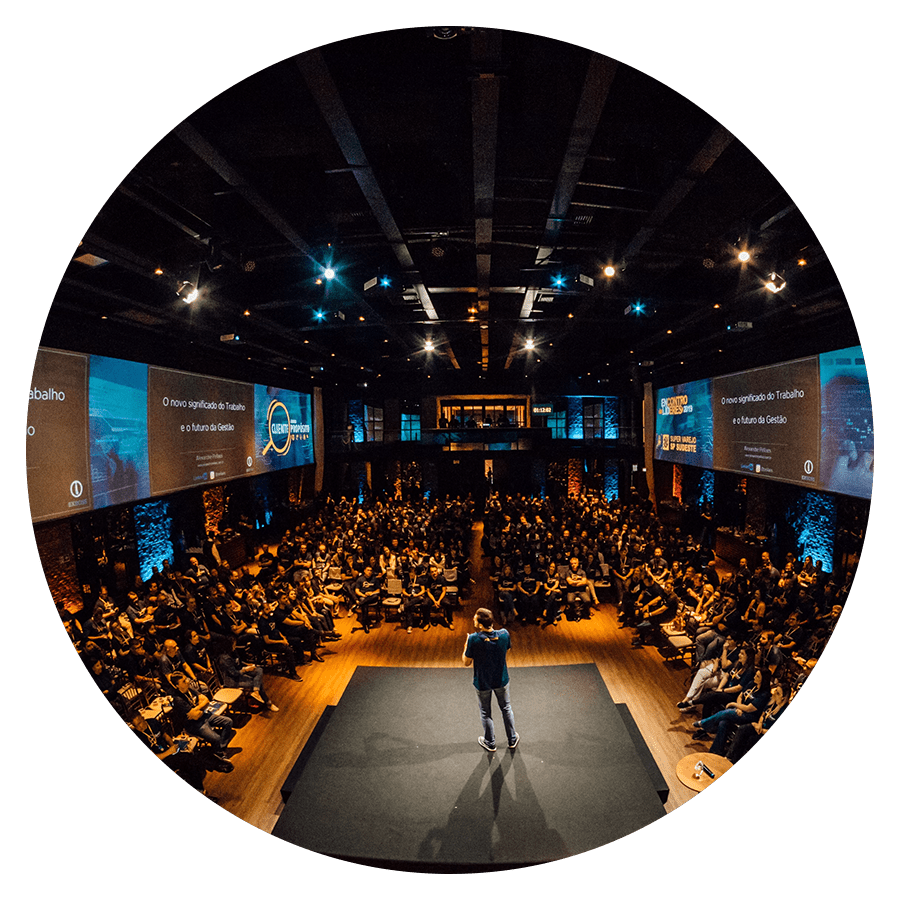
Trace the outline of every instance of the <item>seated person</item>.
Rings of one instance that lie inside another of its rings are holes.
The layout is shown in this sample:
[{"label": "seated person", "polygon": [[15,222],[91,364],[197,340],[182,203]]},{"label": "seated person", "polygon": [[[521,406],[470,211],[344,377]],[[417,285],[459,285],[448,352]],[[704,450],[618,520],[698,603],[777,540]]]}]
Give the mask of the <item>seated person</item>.
[{"label": "seated person", "polygon": [[155,607],[151,607],[144,596],[140,595],[136,591],[132,591],[127,595],[126,602],[126,613],[130,618],[134,632],[144,634],[153,622]]},{"label": "seated person", "polygon": [[557,564],[552,560],[548,565],[541,583],[541,590],[543,597],[543,619],[542,628],[552,624],[555,628],[561,616],[562,600],[562,592]]},{"label": "seated person", "polygon": [[500,608],[499,613],[500,625],[504,626],[515,619],[516,613],[515,603],[517,598],[516,587],[517,583],[510,565],[506,564],[502,568],[499,576],[495,576],[498,603]]},{"label": "seated person", "polygon": [[732,737],[725,755],[733,764],[744,756],[772,726],[788,705],[789,697],[784,687],[778,680],[772,684],[769,700],[759,719],[738,725]]},{"label": "seated person", "polygon": [[407,633],[411,633],[414,621],[429,616],[425,607],[426,600],[424,583],[420,578],[417,569],[412,569],[406,577],[406,582],[402,590],[403,602],[402,614]]},{"label": "seated person", "polygon": [[158,595],[152,594],[148,596],[148,604],[156,608],[152,623],[147,631],[154,636],[157,641],[163,641],[169,637],[177,637],[182,631],[182,623],[172,595],[163,593]]},{"label": "seated person", "polygon": [[577,557],[572,555],[569,562],[569,569],[566,579],[566,602],[567,608],[572,610],[574,619],[590,618],[590,593],[588,589],[588,581]]},{"label": "seated person", "polygon": [[233,721],[230,717],[209,711],[210,698],[205,694],[195,690],[187,677],[183,673],[177,672],[171,676],[171,684],[175,690],[172,697],[172,724],[176,734],[182,731],[208,742],[217,756],[224,758],[228,755],[239,752],[240,748],[228,746],[236,733]]},{"label": "seated person", "polygon": [[425,587],[425,604],[429,609],[429,615],[435,611],[450,630],[455,630],[453,619],[454,598],[447,590],[447,584],[440,567],[432,564],[423,578],[423,583]]},{"label": "seated person", "polygon": [[721,612],[712,616],[708,627],[698,631],[695,641],[695,658],[700,662],[717,656],[727,636],[739,634],[740,630],[739,626],[740,614],[733,596],[729,595],[724,598],[724,604]]},{"label": "seated person", "polygon": [[155,721],[146,719],[137,711],[130,719],[129,725],[134,734],[168,767],[174,771],[193,788],[205,795],[204,782],[207,771],[233,772],[233,764],[229,761],[205,754],[199,748],[194,751],[182,750],[176,742]]},{"label": "seated person", "polygon": [[171,683],[171,677],[174,672],[183,672],[196,687],[202,692],[208,691],[207,685],[201,682],[198,676],[184,658],[175,640],[169,638],[163,641],[161,654],[158,661],[158,669],[164,681]]},{"label": "seated person", "polygon": [[517,604],[522,622],[526,624],[536,624],[541,611],[541,602],[540,597],[541,583],[533,572],[531,563],[526,562],[518,578],[516,587],[518,599]]},{"label": "seated person", "polygon": [[134,686],[141,690],[145,690],[159,685],[160,678],[158,668],[158,661],[154,656],[146,652],[144,639],[138,636],[130,640],[128,652],[120,655],[117,661],[128,678]]},{"label": "seated person", "polygon": [[743,690],[735,700],[726,704],[725,708],[694,723],[695,737],[703,737],[715,730],[715,737],[709,752],[719,755],[724,755],[728,738],[736,726],[753,722],[759,719],[769,700],[771,679],[768,670],[764,668],[758,668],[754,671],[752,684]]},{"label": "seated person", "polygon": [[118,707],[120,706],[122,699],[118,693],[119,689],[125,687],[127,683],[124,672],[116,666],[108,665],[101,656],[94,656],[85,660],[89,665],[92,677],[95,683],[106,697],[109,702]]},{"label": "seated person", "polygon": [[259,567],[256,578],[261,584],[266,584],[273,578],[277,571],[277,559],[270,551],[268,547],[263,547],[256,560]]},{"label": "seated person", "polygon": [[209,569],[204,565],[200,563],[197,557],[193,556],[189,558],[189,565],[183,574],[183,580],[187,581],[194,586],[194,588],[202,593],[207,589],[211,581]]},{"label": "seated person", "polygon": [[182,642],[179,648],[183,659],[199,681],[203,682],[212,677],[212,671],[207,638],[194,628],[187,633],[187,640]]},{"label": "seated person", "polygon": [[266,694],[263,684],[263,669],[259,666],[246,661],[243,657],[242,652],[243,648],[239,645],[237,638],[233,637],[229,648],[224,650],[219,656],[217,661],[222,678],[223,686],[240,689],[249,695],[257,703],[274,712],[279,710]]},{"label": "seated person", "polygon": [[312,660],[319,662],[324,661],[318,652],[320,637],[302,609],[291,602],[290,594],[286,592],[278,596],[277,605],[273,610],[268,606],[264,617],[271,616],[278,631],[300,655],[301,660],[304,649],[308,651]]},{"label": "seated person", "polygon": [[365,633],[369,633],[370,621],[373,610],[379,606],[381,601],[381,580],[380,576],[375,575],[373,566],[368,564],[364,567],[362,575],[353,583],[351,591],[355,599],[360,625]]},{"label": "seated person", "polygon": [[276,614],[278,607],[277,600],[265,605],[258,620],[258,631],[264,648],[270,652],[283,657],[284,661],[288,668],[288,677],[301,682],[302,678],[297,674],[297,667],[305,661],[302,648],[296,648],[280,630]]},{"label": "seated person", "polygon": [[761,633],[755,645],[756,653],[755,663],[757,667],[766,669],[772,676],[780,668],[784,661],[783,654],[775,643],[775,636],[773,631],[767,630]]},{"label": "seated person", "polygon": [[662,591],[653,597],[643,606],[639,608],[642,618],[636,627],[636,635],[632,646],[643,646],[654,636],[658,636],[660,625],[671,621],[677,614],[679,602],[672,581],[667,581],[662,587]]},{"label": "seated person", "polygon": [[726,669],[722,669],[718,685],[708,687],[693,699],[693,705],[701,707],[701,716],[706,718],[726,707],[728,703],[734,700],[746,689],[752,684],[752,679],[755,671],[753,650],[747,647],[740,647],[736,661]]}]

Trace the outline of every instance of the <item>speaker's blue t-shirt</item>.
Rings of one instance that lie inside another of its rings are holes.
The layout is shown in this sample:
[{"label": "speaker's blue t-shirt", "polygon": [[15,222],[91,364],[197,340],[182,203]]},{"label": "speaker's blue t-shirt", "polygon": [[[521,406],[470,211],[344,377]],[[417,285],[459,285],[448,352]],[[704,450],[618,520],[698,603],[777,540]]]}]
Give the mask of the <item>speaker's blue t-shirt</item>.
[{"label": "speaker's blue t-shirt", "polygon": [[509,680],[506,662],[506,655],[510,645],[510,635],[506,629],[498,629],[488,632],[476,632],[468,636],[465,653],[465,657],[473,659],[474,676],[473,682],[477,690],[488,690],[505,686]]}]

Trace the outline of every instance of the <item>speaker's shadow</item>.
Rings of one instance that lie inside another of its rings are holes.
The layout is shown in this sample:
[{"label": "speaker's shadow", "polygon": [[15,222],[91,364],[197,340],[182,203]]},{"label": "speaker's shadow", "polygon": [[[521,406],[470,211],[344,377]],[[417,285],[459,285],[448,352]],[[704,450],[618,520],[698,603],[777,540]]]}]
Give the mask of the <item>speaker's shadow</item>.
[{"label": "speaker's shadow", "polygon": [[443,826],[431,829],[419,845],[419,861],[439,863],[458,863],[476,859],[486,859],[493,863],[503,863],[518,860],[552,861],[571,855],[559,832],[550,828],[530,781],[525,756],[518,750],[483,755],[460,792]]}]

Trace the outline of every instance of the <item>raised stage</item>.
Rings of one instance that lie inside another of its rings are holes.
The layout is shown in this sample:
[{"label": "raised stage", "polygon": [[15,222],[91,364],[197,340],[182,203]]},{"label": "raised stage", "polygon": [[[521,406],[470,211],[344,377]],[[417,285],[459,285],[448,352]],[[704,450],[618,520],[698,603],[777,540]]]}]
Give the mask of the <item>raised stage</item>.
[{"label": "raised stage", "polygon": [[282,790],[286,805],[272,833],[281,839],[322,854],[367,864],[416,871],[473,871],[529,865],[559,859],[599,847],[661,818],[668,789],[627,712],[613,702],[595,664],[510,668],[510,694],[521,742],[514,752],[506,748],[499,713],[495,714],[499,750],[489,754],[475,742],[481,731],[471,669],[462,668],[357,667],[340,701],[322,719]]}]

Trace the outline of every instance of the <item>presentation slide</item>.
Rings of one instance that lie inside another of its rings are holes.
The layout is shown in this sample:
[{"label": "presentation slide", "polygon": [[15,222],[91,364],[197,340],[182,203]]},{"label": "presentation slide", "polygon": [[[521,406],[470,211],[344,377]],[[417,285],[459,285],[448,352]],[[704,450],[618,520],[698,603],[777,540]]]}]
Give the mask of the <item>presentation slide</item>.
[{"label": "presentation slide", "polygon": [[155,496],[219,480],[223,480],[254,473],[254,385],[149,366],[147,391],[149,462],[151,495]]},{"label": "presentation slide", "polygon": [[147,365],[94,355],[90,357],[89,392],[90,454],[93,506],[97,509],[121,503],[133,502],[150,496],[150,483],[147,436]]},{"label": "presentation slide", "polygon": [[824,489],[865,498],[871,498],[874,470],[874,434],[872,406],[867,373],[861,347],[857,347],[820,355],[821,435],[821,485]]},{"label": "presentation slide", "polygon": [[312,408],[310,395],[256,384],[254,391],[255,401],[255,425],[256,457],[260,472],[310,464],[314,462],[314,447],[312,439]]},{"label": "presentation slide", "polygon": [[36,521],[86,511],[92,509],[91,472],[88,451],[88,418],[87,414],[88,358],[84,355],[44,349],[38,349],[28,403],[26,459],[28,488],[32,519]]},{"label": "presentation slide", "polygon": [[656,459],[676,463],[694,465],[709,468],[713,467],[713,438],[711,382],[707,379],[664,388],[657,393],[655,422],[656,434],[654,454]]},{"label": "presentation slide", "polygon": [[794,482],[815,488],[819,481],[819,389],[818,356],[802,359],[713,379],[712,392],[714,443],[714,469],[757,475]]}]

